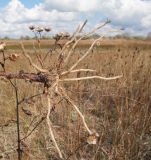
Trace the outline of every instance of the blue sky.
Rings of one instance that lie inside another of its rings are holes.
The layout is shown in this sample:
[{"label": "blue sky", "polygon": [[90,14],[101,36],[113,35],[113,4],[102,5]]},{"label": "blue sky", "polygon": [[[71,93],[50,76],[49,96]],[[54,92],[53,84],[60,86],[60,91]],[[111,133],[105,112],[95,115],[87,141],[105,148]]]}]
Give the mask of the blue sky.
[{"label": "blue sky", "polygon": [[[26,7],[31,8],[36,4],[38,4],[42,2],[44,0],[20,0]],[[11,0],[0,0],[0,8],[2,8],[6,6]]]},{"label": "blue sky", "polygon": [[39,4],[39,3],[43,1],[41,0],[21,0],[21,1],[26,7],[30,8],[34,6],[35,4]]},{"label": "blue sky", "polygon": [[0,0],[0,25],[1,23],[0,32],[0,37],[4,37],[7,36],[16,38],[21,36],[32,35],[28,28],[29,25],[42,26],[42,27],[46,26],[50,26],[52,29],[52,34],[61,31],[66,31],[73,32],[76,27],[83,21],[86,19],[88,20],[87,30],[94,27],[96,24],[106,20],[108,17],[112,22],[107,28],[109,29],[114,28],[118,29],[119,28],[125,28],[125,32],[134,35],[142,35],[146,36],[151,30],[151,0]]}]

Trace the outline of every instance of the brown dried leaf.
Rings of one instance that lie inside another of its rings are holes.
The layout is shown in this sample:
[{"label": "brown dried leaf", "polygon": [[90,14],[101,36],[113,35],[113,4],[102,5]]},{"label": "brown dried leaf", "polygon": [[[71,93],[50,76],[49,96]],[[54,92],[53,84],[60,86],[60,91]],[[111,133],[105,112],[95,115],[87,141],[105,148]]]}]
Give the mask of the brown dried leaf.
[{"label": "brown dried leaf", "polygon": [[14,61],[16,61],[19,56],[20,55],[14,53],[9,56],[9,60]]}]

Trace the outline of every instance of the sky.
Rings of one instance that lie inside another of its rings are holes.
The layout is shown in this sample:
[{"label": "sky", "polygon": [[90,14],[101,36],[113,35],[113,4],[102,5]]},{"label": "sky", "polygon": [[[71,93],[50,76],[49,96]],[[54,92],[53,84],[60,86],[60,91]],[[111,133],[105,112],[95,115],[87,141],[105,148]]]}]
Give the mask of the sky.
[{"label": "sky", "polygon": [[[18,38],[21,36],[32,36],[32,34],[28,28],[31,25],[39,26],[43,27],[47,26],[52,28],[52,34],[62,31],[66,31],[73,32],[79,24],[83,22],[86,18],[89,21],[86,27],[86,31],[92,28],[99,23],[101,23],[107,19],[111,19],[111,23],[106,27],[105,34],[111,34],[107,32],[110,28],[116,29],[121,28],[125,28],[124,32],[129,34],[138,36],[142,35],[146,36],[151,30],[151,0],[0,0],[0,25],[1,23],[0,32],[0,37],[4,37],[6,36],[14,38]],[[104,31],[102,29],[102,34]]]}]

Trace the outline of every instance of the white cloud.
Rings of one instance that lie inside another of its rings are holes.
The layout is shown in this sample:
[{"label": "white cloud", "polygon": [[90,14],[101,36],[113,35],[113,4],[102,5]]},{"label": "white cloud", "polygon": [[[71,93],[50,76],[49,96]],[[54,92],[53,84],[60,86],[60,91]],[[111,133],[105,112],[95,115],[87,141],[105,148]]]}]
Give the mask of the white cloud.
[{"label": "white cloud", "polygon": [[21,3],[20,0],[11,0],[6,7],[0,10],[0,19],[1,29],[0,36],[14,36],[16,37],[27,34],[27,35],[31,33],[28,30],[28,26],[32,24],[39,25],[49,25],[53,27],[54,31],[61,30],[68,30],[72,31],[76,27],[79,22],[86,19],[90,20],[89,22],[89,26],[94,26],[96,22],[100,22],[100,20],[108,18],[112,20],[112,26],[121,27],[125,28],[129,31],[134,34],[144,34],[151,30],[151,1],[133,0],[106,0],[108,1],[100,0],[54,0],[45,0],[41,3],[36,5],[32,8],[28,8]]},{"label": "white cloud", "polygon": [[49,10],[52,9],[56,9],[62,11],[68,12],[72,11],[76,12],[81,11],[94,11],[99,8],[98,4],[100,4],[98,0],[88,0],[90,1],[86,0],[60,0],[62,1],[58,0],[44,0],[44,4],[45,8]]},{"label": "white cloud", "polygon": [[149,14],[149,15],[144,17],[143,19],[142,17],[141,23],[142,21],[142,26],[144,26],[146,28],[150,28],[151,31],[151,14]]},{"label": "white cloud", "polygon": [[141,21],[142,19],[150,14],[151,14],[151,2],[147,1],[135,0],[108,0],[108,3],[103,3],[105,4],[101,7],[101,11],[111,18],[112,19],[117,23],[128,25],[133,25],[139,24],[140,26],[143,25],[142,21]]},{"label": "white cloud", "polygon": [[28,31],[28,26],[32,24],[37,25],[47,26],[51,26],[56,30],[57,21],[59,25],[60,24],[64,23],[64,25],[72,21],[76,21],[76,13],[70,12],[60,12],[56,10],[47,11],[43,9],[43,5],[42,4],[36,5],[33,8],[29,9],[24,6],[19,0],[11,0],[5,8],[4,8],[0,11],[0,15],[1,31],[0,36],[5,36],[18,37],[22,35],[26,35],[30,34],[29,29]]},{"label": "white cloud", "polygon": [[151,27],[150,14],[151,16],[151,1],[133,0],[106,0],[108,1],[100,0],[73,0],[62,0],[60,4],[60,0],[45,0],[44,6],[46,10],[51,10],[55,8],[60,11],[65,11],[67,12],[72,11],[81,12],[81,14],[82,14],[89,15],[94,19],[98,18],[99,17],[94,15],[96,14],[105,17],[111,19],[114,25],[117,25],[129,28],[132,27],[133,29],[136,28],[136,30],[145,27]]}]

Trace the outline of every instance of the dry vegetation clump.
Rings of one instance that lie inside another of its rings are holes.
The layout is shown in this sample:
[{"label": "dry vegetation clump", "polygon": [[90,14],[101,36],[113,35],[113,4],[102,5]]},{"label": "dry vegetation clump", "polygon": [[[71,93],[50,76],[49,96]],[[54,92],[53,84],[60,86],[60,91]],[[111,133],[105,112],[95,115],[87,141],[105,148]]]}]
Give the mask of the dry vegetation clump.
[{"label": "dry vegetation clump", "polygon": [[[20,124],[20,150],[22,159],[43,160],[51,159],[57,160],[62,157],[66,160],[78,160],[82,159],[89,160],[147,160],[151,159],[151,69],[151,54],[149,49],[138,46],[133,46],[129,47],[129,45],[114,47],[102,46],[100,39],[93,41],[95,42],[100,41],[100,46],[93,44],[89,47],[76,47],[80,40],[75,38],[77,33],[81,33],[86,22],[77,29],[77,30],[69,39],[65,45],[60,47],[59,42],[62,37],[56,39],[55,47],[53,47],[48,51],[41,50],[41,43],[38,37],[38,46],[33,45],[33,50],[25,51],[23,43],[22,46],[23,51],[19,50],[13,53],[7,50],[0,55],[2,69],[0,72],[1,77],[0,86],[1,86],[0,93],[0,158],[9,159],[17,159],[17,154],[16,149],[18,148],[16,134],[16,98],[20,99],[18,108]],[[104,81],[105,77],[114,77],[109,81]],[[118,75],[122,75],[122,78],[116,77]],[[48,79],[48,83],[42,83]],[[10,78],[18,78],[14,80]],[[17,92],[17,97],[14,96]]]}]

